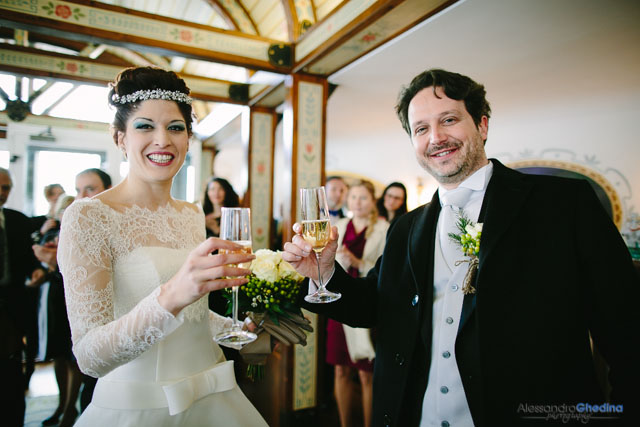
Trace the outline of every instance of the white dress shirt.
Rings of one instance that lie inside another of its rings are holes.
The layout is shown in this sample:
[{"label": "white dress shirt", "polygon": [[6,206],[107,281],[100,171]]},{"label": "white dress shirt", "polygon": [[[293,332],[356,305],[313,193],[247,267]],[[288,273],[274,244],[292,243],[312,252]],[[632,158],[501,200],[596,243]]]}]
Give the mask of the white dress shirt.
[{"label": "white dress shirt", "polygon": [[[457,364],[455,352],[455,343],[459,326],[464,296],[461,289],[469,263],[463,263],[452,270],[446,262],[442,250],[440,238],[440,228],[442,224],[442,210],[438,220],[434,256],[434,290],[432,322],[433,326],[430,369],[427,388],[423,400],[421,427],[459,427],[474,426]],[[493,169],[492,162],[480,169],[461,183],[459,187],[465,187],[473,190],[467,203],[462,207],[471,221],[477,222],[485,192]],[[440,186],[439,191],[440,201],[447,191]]]}]

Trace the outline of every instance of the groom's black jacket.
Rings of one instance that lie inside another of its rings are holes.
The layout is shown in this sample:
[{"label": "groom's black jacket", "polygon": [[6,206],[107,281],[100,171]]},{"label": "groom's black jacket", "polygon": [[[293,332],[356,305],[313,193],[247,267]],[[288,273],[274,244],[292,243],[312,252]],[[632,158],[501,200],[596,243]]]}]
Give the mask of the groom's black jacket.
[{"label": "groom's black jacket", "polygon": [[[493,160],[494,168],[483,202],[479,220],[483,225],[475,296],[465,296],[456,344],[456,358],[474,422],[477,426],[511,426],[536,424],[529,417],[547,415],[529,412],[537,405],[603,404],[604,398],[596,379],[590,344],[590,335],[610,366],[609,380],[613,388],[613,403],[623,403],[625,415],[638,408],[637,389],[640,385],[640,338],[637,309],[640,283],[623,240],[586,181],[520,174]],[[437,192],[430,203],[400,217],[389,230],[384,253],[365,279],[352,279],[337,265],[327,288],[343,293],[341,300],[330,304],[302,304],[309,310],[325,314],[351,326],[378,328],[374,375],[373,426],[415,426],[419,425],[431,358],[434,242],[440,205]],[[561,420],[536,420],[542,425],[561,424]],[[610,419],[596,425],[609,425]]]}]

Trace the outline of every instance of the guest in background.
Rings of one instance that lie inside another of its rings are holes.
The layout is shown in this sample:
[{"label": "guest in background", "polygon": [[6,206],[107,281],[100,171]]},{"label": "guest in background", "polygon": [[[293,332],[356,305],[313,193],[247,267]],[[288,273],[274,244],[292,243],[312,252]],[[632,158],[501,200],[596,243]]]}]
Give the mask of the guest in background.
[{"label": "guest in background", "polygon": [[0,167],[0,380],[0,412],[3,426],[23,426],[25,406],[24,393],[24,379],[22,371],[22,356],[25,316],[25,281],[39,265],[32,252],[30,235],[32,228],[30,219],[21,213],[4,207],[12,188],[13,182],[8,170]]},{"label": "guest in background", "polygon": [[348,191],[348,187],[343,178],[339,176],[329,176],[325,182],[325,187],[331,222],[331,224],[335,224],[338,219],[346,217],[346,214],[344,210],[344,202]]},{"label": "guest in background", "polygon": [[[90,168],[79,173],[76,177],[75,183],[77,195],[76,199],[89,198],[101,193],[111,188],[112,184],[111,177],[107,173],[100,169],[94,168]],[[82,381],[83,385],[80,400],[81,411],[84,411],[91,401],[97,379],[88,375],[82,374]]]},{"label": "guest in background", "polygon": [[[39,334],[38,315],[39,302],[41,298],[40,290],[38,287],[30,288],[25,288],[25,307],[24,311],[25,321],[25,336],[26,340],[25,353],[25,390],[29,388],[30,379],[35,369],[35,361],[38,355]],[[39,242],[43,234],[58,224],[55,218],[55,209],[56,203],[60,196],[65,193],[64,188],[59,184],[55,183],[44,186],[44,194],[45,198],[49,204],[49,210],[46,215],[36,216],[31,218],[32,230],[32,242]]]},{"label": "guest in background", "polygon": [[[370,337],[370,329],[352,328],[329,318],[327,326],[327,363],[334,365],[334,388],[341,424],[344,427],[352,425],[352,404],[355,388],[351,379],[357,370],[362,392],[362,406],[364,425],[369,426],[371,422],[373,363],[375,352]],[[352,277],[364,277],[383,253],[386,233],[389,226],[386,220],[379,218],[376,206],[375,190],[372,183],[362,180],[351,186],[347,196],[347,207],[353,214],[353,218],[341,218],[336,224],[339,233],[337,261]]]},{"label": "guest in background", "polygon": [[205,221],[207,237],[218,237],[220,230],[221,207],[240,207],[239,197],[231,185],[226,179],[217,177],[212,177],[209,181],[203,196],[203,209],[205,216]]},{"label": "guest in background", "polygon": [[112,187],[112,181],[110,175],[98,168],[90,168],[79,173],[76,177],[76,198],[80,199],[85,198],[92,197]]},{"label": "guest in background", "polygon": [[391,223],[400,216],[407,212],[407,192],[405,186],[399,182],[391,182],[385,189],[382,195],[378,200],[376,205],[380,215],[382,217]]},{"label": "guest in background", "polygon": [[[49,212],[45,215],[32,217],[32,220],[34,231],[38,230],[43,235],[48,229],[52,227],[55,221],[53,219],[55,215],[55,208],[58,198],[65,193],[65,191],[61,184],[55,183],[45,186],[43,191],[45,198],[49,204]],[[50,222],[47,220],[53,220]]]},{"label": "guest in background", "polygon": [[57,409],[50,417],[44,420],[42,424],[46,426],[57,425],[64,427],[73,425],[78,413],[76,405],[82,377],[72,352],[71,332],[65,304],[63,278],[58,268],[57,261],[57,251],[58,237],[62,216],[66,208],[74,201],[74,197],[66,195],[59,198],[56,207],[55,220],[57,221],[56,225],[44,234],[40,243],[32,246],[36,257],[43,265],[47,269],[47,273],[36,279],[31,281],[30,286],[34,288],[48,281],[49,285],[47,300],[47,332],[45,360],[53,360],[55,375],[59,390],[59,401]]},{"label": "guest in background", "polygon": [[[218,177],[212,177],[209,180],[203,196],[203,210],[205,215],[206,237],[218,237],[220,232],[221,207],[240,207],[240,202],[239,197],[231,185],[226,179]],[[224,290],[210,292],[208,298],[209,309],[221,315],[225,315],[227,310],[227,301],[223,295]],[[223,347],[222,349],[227,359],[235,359],[237,351],[231,348]]]}]

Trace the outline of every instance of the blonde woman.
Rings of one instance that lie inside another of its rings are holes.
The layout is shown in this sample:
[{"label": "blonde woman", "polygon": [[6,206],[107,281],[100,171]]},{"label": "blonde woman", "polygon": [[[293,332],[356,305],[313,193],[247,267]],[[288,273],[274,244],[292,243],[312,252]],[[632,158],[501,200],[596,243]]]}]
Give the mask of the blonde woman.
[{"label": "blonde woman", "polygon": [[[352,402],[355,390],[351,378],[356,369],[362,388],[362,406],[364,426],[371,424],[373,361],[375,354],[368,329],[352,328],[330,319],[327,326],[327,363],[334,365],[334,390],[342,427],[352,425]],[[337,261],[353,277],[364,277],[382,254],[385,243],[386,234],[389,224],[378,216],[374,187],[369,181],[359,181],[350,187],[347,197],[347,207],[354,217],[340,219],[336,224],[339,233]]]}]

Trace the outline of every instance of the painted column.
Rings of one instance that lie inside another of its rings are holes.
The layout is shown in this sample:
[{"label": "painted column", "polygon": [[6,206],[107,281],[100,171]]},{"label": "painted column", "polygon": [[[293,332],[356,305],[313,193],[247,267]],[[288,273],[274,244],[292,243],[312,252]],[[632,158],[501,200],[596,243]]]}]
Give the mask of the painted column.
[{"label": "painted column", "polygon": [[252,246],[254,251],[260,249],[269,249],[272,241],[273,199],[273,168],[275,133],[277,115],[272,109],[257,107],[251,107],[246,114],[248,115],[249,143],[248,151],[249,155],[249,180],[248,193],[252,219]]},{"label": "painted column", "polygon": [[[283,241],[290,241],[292,236],[291,224],[300,219],[299,198],[299,188],[318,186],[324,183],[325,135],[326,106],[328,95],[327,79],[305,75],[295,74],[288,77],[286,81],[287,92],[283,121],[285,153],[290,156],[292,173],[290,221],[285,221],[283,228]],[[292,407],[294,411],[317,406],[318,350],[318,319],[316,314],[305,311],[303,312],[311,321],[315,331],[308,337],[306,346],[295,345],[293,351],[293,374]]]}]

